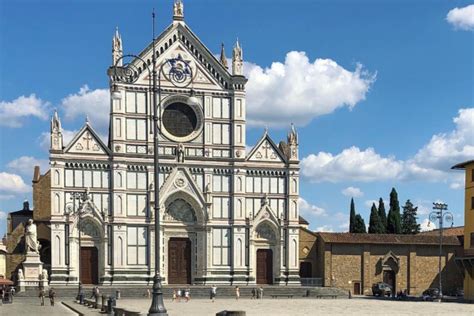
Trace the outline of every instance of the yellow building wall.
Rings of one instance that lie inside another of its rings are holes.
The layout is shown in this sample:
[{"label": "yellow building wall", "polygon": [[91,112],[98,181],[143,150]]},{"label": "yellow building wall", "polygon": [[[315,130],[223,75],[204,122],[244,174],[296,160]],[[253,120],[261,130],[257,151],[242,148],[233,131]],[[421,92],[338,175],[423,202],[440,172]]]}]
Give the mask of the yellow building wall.
[{"label": "yellow building wall", "polygon": [[[474,211],[472,203],[472,197],[474,197],[474,174],[474,162],[465,167],[465,211],[464,246],[464,257],[470,257],[474,256],[474,245],[471,244],[471,234],[474,233]],[[472,266],[470,274],[467,270],[465,274],[464,287],[464,291],[465,299],[474,300],[474,272]]]}]

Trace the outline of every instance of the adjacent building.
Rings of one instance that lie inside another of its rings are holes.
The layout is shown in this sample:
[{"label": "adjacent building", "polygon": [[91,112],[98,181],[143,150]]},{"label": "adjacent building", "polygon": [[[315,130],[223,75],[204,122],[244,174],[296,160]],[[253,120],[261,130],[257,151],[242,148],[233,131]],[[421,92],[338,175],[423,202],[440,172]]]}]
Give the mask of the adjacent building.
[{"label": "adjacent building", "polygon": [[466,300],[474,301],[474,160],[470,160],[453,166],[452,169],[465,170],[465,194],[464,233],[464,252],[455,259],[464,275],[464,296]]},{"label": "adjacent building", "polygon": [[[154,265],[154,242],[153,207],[157,202],[161,207],[161,272],[164,284],[256,284],[290,284],[299,282],[299,211],[298,207],[299,183],[298,134],[292,126],[286,140],[276,144],[266,131],[250,151],[246,151],[246,111],[245,84],[247,80],[243,75],[243,50],[238,40],[233,48],[231,66],[229,70],[223,46],[218,60],[185,23],[182,1],[175,1],[173,23],[128,64],[124,63],[121,35],[116,31],[112,45],[112,66],[121,66],[124,74],[134,75],[133,84],[114,72],[109,70],[111,96],[108,140],[104,143],[88,121],[68,144],[63,143],[62,127],[58,113],[51,118],[51,137],[49,183],[50,196],[40,203],[50,206],[50,218],[51,262],[51,284],[77,284],[80,270],[80,281],[86,284],[148,284],[152,281]],[[153,116],[151,78],[148,70],[153,60],[152,53],[157,58],[160,109],[159,132],[159,179],[153,179]],[[193,76],[190,85],[179,87],[180,78],[170,71],[170,61],[179,60]],[[87,203],[73,198],[77,192],[87,192]],[[160,190],[160,201],[153,201],[153,190]]]}]

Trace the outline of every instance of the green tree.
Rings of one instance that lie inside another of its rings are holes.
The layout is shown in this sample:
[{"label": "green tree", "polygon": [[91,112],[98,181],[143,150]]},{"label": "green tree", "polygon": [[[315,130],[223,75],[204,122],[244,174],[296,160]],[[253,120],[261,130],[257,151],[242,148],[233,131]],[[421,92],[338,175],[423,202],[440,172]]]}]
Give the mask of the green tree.
[{"label": "green tree", "polygon": [[382,233],[387,233],[387,215],[385,209],[384,203],[382,198],[379,199],[378,209],[378,213],[383,230]]},{"label": "green tree", "polygon": [[387,233],[394,234],[399,234],[401,233],[401,229],[400,208],[398,198],[398,194],[394,187],[392,190],[390,194],[390,207],[387,220]]},{"label": "green tree", "polygon": [[410,200],[407,200],[404,207],[403,205],[403,212],[401,220],[401,224],[402,234],[416,234],[420,232],[420,226],[417,222],[417,211],[418,207],[414,207]]},{"label": "green tree", "polygon": [[371,208],[371,209],[369,224],[368,232],[372,234],[379,234],[384,233],[384,228],[380,220],[377,209],[374,202]]},{"label": "green tree", "polygon": [[354,232],[355,219],[356,215],[355,210],[355,206],[353,198],[351,199],[350,208],[350,217],[349,232],[352,233]]},{"label": "green tree", "polygon": [[366,226],[364,220],[360,214],[358,214],[355,216],[354,225],[354,233],[366,233]]}]

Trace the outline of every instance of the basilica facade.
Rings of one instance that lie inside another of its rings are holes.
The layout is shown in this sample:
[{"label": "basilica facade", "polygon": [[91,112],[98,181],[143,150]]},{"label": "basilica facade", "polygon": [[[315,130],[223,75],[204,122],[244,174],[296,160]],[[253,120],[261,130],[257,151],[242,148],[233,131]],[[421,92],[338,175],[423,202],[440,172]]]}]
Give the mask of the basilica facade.
[{"label": "basilica facade", "polygon": [[[220,59],[211,53],[185,23],[182,2],[176,1],[174,8],[173,22],[136,57],[126,64],[120,34],[114,33],[112,48],[112,66],[109,71],[111,97],[108,143],[103,142],[88,121],[68,144],[63,143],[62,126],[57,112],[51,119],[50,175],[51,181],[51,284],[77,284],[79,280],[85,284],[151,284],[154,273],[154,204],[160,204],[160,272],[165,284],[299,284],[299,211],[298,207],[299,183],[298,135],[292,126],[286,139],[277,145],[266,131],[252,149],[246,149],[246,106],[245,89],[246,79],[243,75],[243,53],[240,43],[236,43],[232,52],[232,62],[229,66],[222,46]],[[157,61],[159,94],[158,146],[159,178],[154,180],[153,90],[151,86],[153,53]],[[171,60],[183,60],[191,75],[189,84],[181,86],[175,84],[173,75],[166,64]],[[154,190],[159,190],[159,201],[154,200]],[[132,76],[135,80],[120,80]],[[112,69],[122,69],[120,74]]]}]

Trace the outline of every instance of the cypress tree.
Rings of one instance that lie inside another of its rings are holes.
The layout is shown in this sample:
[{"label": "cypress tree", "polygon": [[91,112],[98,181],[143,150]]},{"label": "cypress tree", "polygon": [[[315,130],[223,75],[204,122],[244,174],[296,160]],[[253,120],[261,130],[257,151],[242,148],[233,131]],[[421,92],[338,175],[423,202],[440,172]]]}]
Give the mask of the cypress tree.
[{"label": "cypress tree", "polygon": [[355,216],[354,225],[354,233],[366,233],[366,226],[364,220],[360,214],[358,214]]},{"label": "cypress tree", "polygon": [[401,232],[400,205],[399,207],[398,195],[394,187],[392,190],[390,194],[390,207],[387,220],[387,233],[394,234],[400,234]]},{"label": "cypress tree", "polygon": [[381,197],[379,200],[378,209],[378,213],[380,220],[380,221],[382,228],[382,233],[386,233],[387,231],[387,217],[383,200]]},{"label": "cypress tree", "polygon": [[372,234],[379,234],[383,233],[384,229],[380,220],[377,209],[375,205],[375,203],[373,203],[371,210],[370,216],[369,227],[368,232]]},{"label": "cypress tree", "polygon": [[417,211],[418,207],[414,207],[410,200],[407,200],[404,207],[403,205],[403,212],[401,220],[402,233],[405,234],[416,234],[420,232],[420,226],[417,222]]},{"label": "cypress tree", "polygon": [[356,215],[355,210],[355,206],[353,198],[351,199],[350,208],[350,217],[349,232],[352,233],[354,232],[355,219]]}]

